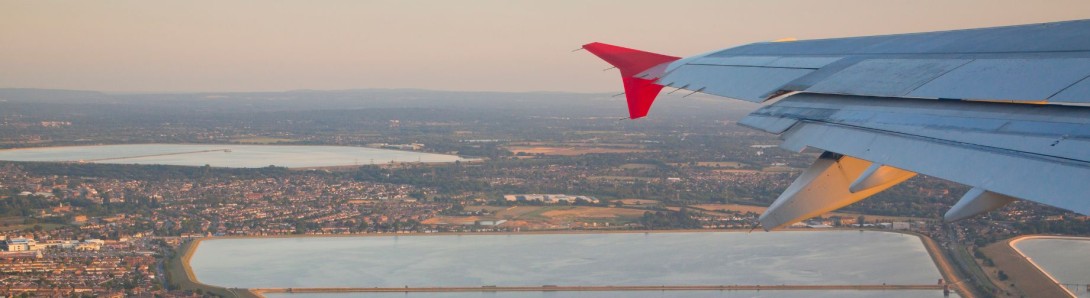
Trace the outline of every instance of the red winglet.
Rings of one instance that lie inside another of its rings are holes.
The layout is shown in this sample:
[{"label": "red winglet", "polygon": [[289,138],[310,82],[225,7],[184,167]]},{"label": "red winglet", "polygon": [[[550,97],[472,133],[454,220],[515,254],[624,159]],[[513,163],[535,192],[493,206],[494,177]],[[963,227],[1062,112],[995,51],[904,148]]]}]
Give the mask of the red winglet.
[{"label": "red winglet", "polygon": [[584,45],[583,48],[614,66],[620,70],[631,119],[636,119],[646,116],[653,102],[663,86],[654,83],[654,80],[637,78],[635,76],[653,67],[681,59],[677,57],[669,56],[595,42]]}]

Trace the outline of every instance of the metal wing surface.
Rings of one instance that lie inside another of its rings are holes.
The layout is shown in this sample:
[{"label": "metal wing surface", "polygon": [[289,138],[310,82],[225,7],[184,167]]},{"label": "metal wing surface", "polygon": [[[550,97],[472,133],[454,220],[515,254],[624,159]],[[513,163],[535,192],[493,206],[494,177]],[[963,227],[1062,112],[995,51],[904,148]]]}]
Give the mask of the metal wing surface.
[{"label": "metal wing surface", "polygon": [[[808,147],[826,151],[759,218],[765,229],[777,228],[849,205],[921,173],[973,187],[944,217],[951,222],[998,208],[1017,199],[1029,200],[1090,215],[1090,20],[950,31],[801,41],[755,43],[675,60],[665,60],[653,53],[625,50],[627,65],[620,65],[622,77],[641,80],[657,87],[671,87],[766,104],[739,123],[778,135],[785,140],[781,147],[798,152]],[[642,118],[659,92],[631,92],[626,79],[626,94],[631,102],[643,102]],[[613,52],[601,50],[609,45],[593,43],[583,47],[608,61]],[[659,60],[632,68],[643,57]]]}]

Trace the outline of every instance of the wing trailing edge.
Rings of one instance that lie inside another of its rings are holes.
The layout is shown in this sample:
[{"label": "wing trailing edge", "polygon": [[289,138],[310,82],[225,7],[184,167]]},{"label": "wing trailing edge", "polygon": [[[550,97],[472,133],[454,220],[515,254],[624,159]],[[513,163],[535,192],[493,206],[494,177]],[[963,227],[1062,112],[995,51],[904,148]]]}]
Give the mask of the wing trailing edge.
[{"label": "wing trailing edge", "polygon": [[[646,116],[650,108],[663,86],[656,84],[657,77],[665,70],[665,64],[681,59],[678,57],[664,55],[595,42],[587,44],[582,47],[620,70],[631,120]],[[658,75],[654,74],[654,68],[659,68]]]}]

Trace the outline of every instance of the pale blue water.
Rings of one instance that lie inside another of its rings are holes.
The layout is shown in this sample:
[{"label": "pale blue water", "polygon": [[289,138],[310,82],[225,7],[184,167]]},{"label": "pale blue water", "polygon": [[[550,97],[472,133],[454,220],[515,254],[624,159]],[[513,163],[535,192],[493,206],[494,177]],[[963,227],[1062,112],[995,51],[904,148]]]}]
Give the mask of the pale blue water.
[{"label": "pale blue water", "polygon": [[[729,298],[750,298],[767,297],[790,298],[842,298],[865,297],[904,298],[929,297],[943,297],[942,291],[930,290],[865,291],[836,290],[830,291],[793,291],[615,291],[593,292],[589,291],[579,292],[460,292],[434,293],[317,293],[295,294],[274,293],[262,294],[269,298],[336,298],[357,297],[380,298],[547,298],[613,298],[617,297],[638,298],[691,298],[706,297]],[[948,297],[959,297],[955,292]]]},{"label": "pale blue water", "polygon": [[941,277],[918,237],[894,233],[846,231],[811,232],[701,233],[696,232],[666,233],[511,235],[465,235],[239,239],[216,239],[203,241],[190,262],[200,282],[221,286],[245,288],[281,287],[330,287],[509,286],[702,285],[761,284],[934,284]]},{"label": "pale blue water", "polygon": [[[458,156],[360,147],[334,146],[239,145],[191,144],[129,144],[125,145],[80,146],[12,149],[0,150],[0,160],[15,161],[80,161],[115,164],[152,164],[194,166],[209,165],[215,167],[250,168],[266,167],[272,165],[291,168],[378,164],[393,162],[451,162],[462,159]],[[225,148],[231,152],[224,152]]]},{"label": "pale blue water", "polygon": [[1090,282],[1090,238],[1074,239],[1046,238],[1032,238],[1019,241],[1015,245],[1018,249],[1056,279],[1065,284],[1078,284],[1082,286],[1068,286],[1068,289],[1075,293],[1078,297],[1090,297],[1086,287]]}]

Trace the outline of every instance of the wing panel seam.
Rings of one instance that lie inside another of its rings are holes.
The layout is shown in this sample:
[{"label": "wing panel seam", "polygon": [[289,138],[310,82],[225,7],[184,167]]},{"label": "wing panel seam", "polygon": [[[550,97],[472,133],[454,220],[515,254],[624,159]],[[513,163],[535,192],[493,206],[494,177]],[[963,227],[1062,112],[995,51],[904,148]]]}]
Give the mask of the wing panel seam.
[{"label": "wing panel seam", "polygon": [[951,69],[946,71],[939,75],[935,76],[920,84],[914,87],[910,90],[901,95],[903,96],[911,94],[918,89],[954,71],[960,68],[973,62],[979,59],[967,59],[967,61]]},{"label": "wing panel seam", "polygon": [[1090,79],[1090,75],[1087,75],[1087,76],[1063,88],[1057,91],[1044,99],[1047,101],[1051,101],[1051,97],[1052,98],[1067,90],[1072,87],[1077,85],[1088,79]]}]

